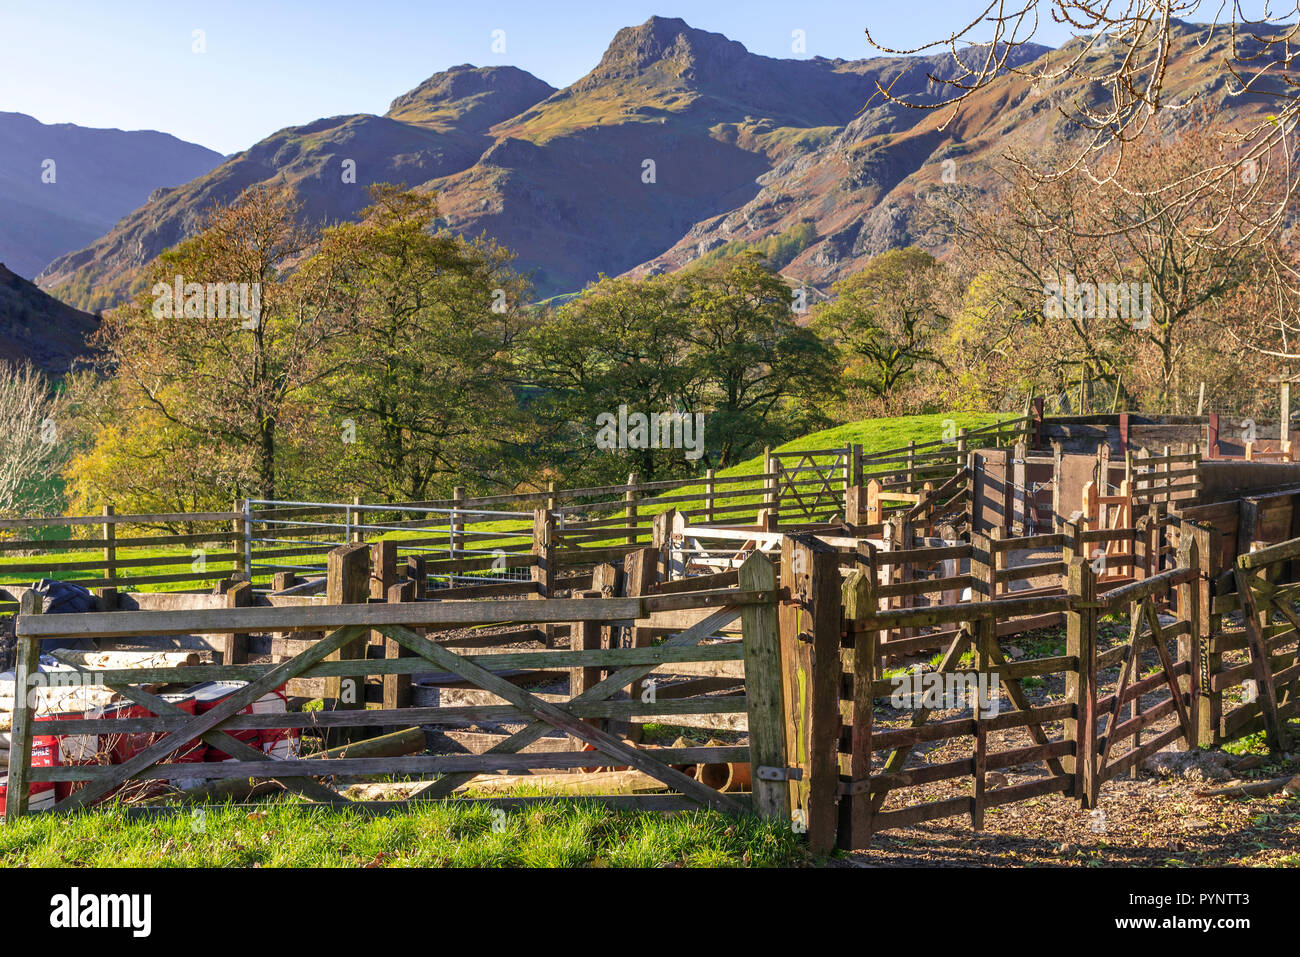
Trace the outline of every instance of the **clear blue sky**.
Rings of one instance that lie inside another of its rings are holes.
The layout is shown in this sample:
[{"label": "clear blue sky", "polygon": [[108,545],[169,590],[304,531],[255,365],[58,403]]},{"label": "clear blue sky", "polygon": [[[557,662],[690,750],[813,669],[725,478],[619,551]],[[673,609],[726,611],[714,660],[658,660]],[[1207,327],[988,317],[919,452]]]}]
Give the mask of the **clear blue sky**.
[{"label": "clear blue sky", "polygon": [[[891,46],[913,46],[965,25],[986,6],[981,0],[834,0],[804,4],[781,0],[649,0],[512,0],[508,2],[415,0],[0,0],[0,110],[27,113],[46,123],[70,122],[85,126],[161,130],[225,153],[240,151],[277,129],[331,115],[386,112],[390,101],[434,73],[459,63],[518,66],[561,88],[592,69],[617,30],[657,15],[681,17],[695,27],[725,34],[756,53],[778,57],[860,58],[877,54],[865,40],[865,25]],[[1036,40],[1056,45],[1066,37],[1062,28],[1048,22]],[[805,31],[806,53],[792,53],[792,32]],[[193,52],[195,30],[204,30],[206,53]],[[504,30],[505,53],[492,51],[495,30]]]}]

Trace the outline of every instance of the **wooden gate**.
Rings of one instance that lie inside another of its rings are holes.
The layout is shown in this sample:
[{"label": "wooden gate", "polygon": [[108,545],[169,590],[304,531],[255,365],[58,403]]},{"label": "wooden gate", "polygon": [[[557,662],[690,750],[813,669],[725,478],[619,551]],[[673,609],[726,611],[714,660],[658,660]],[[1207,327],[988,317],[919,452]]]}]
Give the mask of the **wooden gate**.
[{"label": "wooden gate", "polygon": [[[1295,562],[1300,556],[1300,540],[1294,540],[1239,556],[1234,574],[1249,657],[1249,669],[1268,742],[1275,750],[1286,750],[1291,744],[1285,721],[1298,712],[1297,697],[1300,690],[1300,619],[1295,612],[1295,603],[1300,591],[1300,584],[1277,581],[1285,570],[1296,568]],[[1283,620],[1275,624],[1275,616]]]},{"label": "wooden gate", "polygon": [[[774,475],[777,507],[783,516],[794,515],[802,522],[824,521],[843,512],[847,487],[850,485],[851,447],[841,449],[812,451],[771,457],[771,471]],[[786,464],[796,455],[795,464]]]},{"label": "wooden gate", "polygon": [[[1192,636],[1199,632],[1198,604],[1188,586],[1199,578],[1195,543],[1190,543],[1187,566],[1108,592],[1098,604],[1101,612],[1126,614],[1129,626],[1126,641],[1095,654],[1088,679],[1092,686],[1092,715],[1104,722],[1097,736],[1088,781],[1082,796],[1088,806],[1095,806],[1099,785],[1137,767],[1142,760],[1176,742],[1195,743],[1196,727],[1193,712],[1198,703],[1193,691],[1196,656],[1191,652]],[[1156,601],[1175,588],[1183,589],[1178,604],[1180,614],[1174,621],[1163,622]],[[1116,689],[1102,697],[1098,675],[1118,668]],[[1173,715],[1177,721],[1144,742],[1143,731]],[[1112,758],[1118,742],[1129,742],[1122,756]]]},{"label": "wooden gate", "polygon": [[1130,482],[1126,480],[1121,483],[1118,495],[1101,495],[1092,481],[1083,487],[1081,528],[1086,531],[1107,533],[1100,555],[1092,554],[1089,558],[1103,558],[1098,575],[1098,582],[1104,584],[1130,577],[1136,558],[1133,542],[1134,516],[1132,488]]},{"label": "wooden gate", "polygon": [[[38,685],[39,642],[58,637],[103,638],[150,635],[326,631],[326,636],[284,662],[85,672],[87,682],[116,690],[151,716],[126,718],[84,717],[58,722],[60,735],[99,735],[150,732],[153,742],[121,763],[31,767],[31,749],[36,713],[31,695],[17,696],[7,814],[25,814],[32,783],[83,783],[51,810],[64,811],[92,805],[134,779],[249,778],[275,781],[315,802],[353,805],[324,780],[381,775],[439,774],[411,796],[423,799],[444,797],[477,775],[497,771],[621,766],[639,770],[676,793],[619,795],[590,798],[618,806],[664,809],[705,806],[732,813],[749,812],[789,820],[775,572],[770,559],[755,554],[738,570],[742,587],[629,598],[442,601],[43,616],[30,607],[16,620],[20,651],[15,686],[25,689]],[[528,724],[484,753],[387,757],[314,756],[282,761],[230,736],[232,730],[431,725],[452,717],[524,721]],[[346,679],[375,675],[407,675],[429,671],[448,672],[505,701],[504,705],[367,710],[362,708],[287,714],[243,714],[244,709],[294,677]],[[652,647],[577,647],[491,654],[460,654],[419,632],[498,622],[593,624],[624,628],[658,613],[694,612],[695,622]],[[746,712],[750,743],[742,746],[640,748],[598,726],[609,717]],[[743,660],[747,690],[743,696],[617,697],[667,664]],[[610,672],[558,704],[525,689],[498,673],[521,669]],[[202,715],[187,714],[146,686],[236,680],[247,683]],[[748,761],[753,769],[751,793],[723,793],[681,772],[680,765]],[[343,658],[357,638],[372,630],[387,636],[409,654],[381,659]],[[181,749],[200,740],[233,759],[196,766],[168,760]],[[573,738],[575,751],[522,752],[552,728]],[[719,639],[718,632],[740,617],[743,640]],[[519,797],[490,803],[527,802]]]}]

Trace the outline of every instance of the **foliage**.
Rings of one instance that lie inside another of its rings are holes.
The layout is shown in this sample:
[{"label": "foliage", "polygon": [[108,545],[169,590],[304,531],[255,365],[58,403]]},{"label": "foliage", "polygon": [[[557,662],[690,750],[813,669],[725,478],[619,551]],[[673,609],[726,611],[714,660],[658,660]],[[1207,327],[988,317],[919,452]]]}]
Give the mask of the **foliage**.
[{"label": "foliage", "polygon": [[58,489],[49,480],[66,456],[68,447],[60,435],[66,408],[66,401],[52,392],[49,381],[29,363],[15,366],[0,360],[0,516],[15,515],[45,514],[59,504]]},{"label": "foliage", "polygon": [[816,308],[812,324],[824,336],[836,343],[848,382],[881,399],[896,392],[900,385],[926,372],[945,370],[945,363],[936,345],[947,324],[953,285],[948,270],[923,250],[910,247],[877,255],[862,270],[832,285],[833,300]]},{"label": "foliage", "polygon": [[334,277],[340,310],[350,316],[349,335],[331,341],[329,367],[342,370],[311,389],[315,406],[329,411],[320,461],[337,462],[331,486],[355,489],[372,500],[422,500],[451,490],[463,477],[492,472],[504,442],[521,429],[512,395],[505,382],[509,353],[525,321],[526,283],[510,270],[510,254],[492,243],[470,243],[446,232],[428,232],[438,214],[434,198],[385,185],[372,188],[372,203],[358,222],[327,229],[319,251],[303,269],[308,273]]}]

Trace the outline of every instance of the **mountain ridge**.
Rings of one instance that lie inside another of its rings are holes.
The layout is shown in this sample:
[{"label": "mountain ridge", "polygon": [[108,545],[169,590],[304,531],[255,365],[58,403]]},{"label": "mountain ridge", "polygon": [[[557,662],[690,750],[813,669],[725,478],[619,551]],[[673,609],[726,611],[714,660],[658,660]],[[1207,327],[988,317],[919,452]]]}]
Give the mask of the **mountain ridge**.
[{"label": "mountain ridge", "polygon": [[[201,177],[155,197],[84,248],[55,259],[36,279],[42,288],[86,309],[111,306],[132,292],[147,261],[194,231],[204,206],[228,201],[255,183],[284,182],[297,190],[307,216],[326,221],[353,217],[366,203],[365,184],[386,181],[437,192],[442,224],[467,236],[487,235],[517,252],[519,266],[532,274],[539,298],[576,291],[599,275],[633,271],[678,247],[693,229],[751,204],[773,179],[792,171],[855,124],[874,134],[909,130],[922,116],[890,102],[862,110],[881,84],[918,98],[936,94],[927,75],[955,76],[953,57],[877,57],[858,60],[782,59],[760,56],[720,34],[697,29],[678,18],[654,17],[618,31],[592,71],[559,91],[518,68],[459,65],[437,73],[392,101],[388,114],[336,117],[278,131]],[[337,173],[344,158],[356,163],[356,183],[346,189]],[[1047,48],[1027,47],[1012,62],[1028,62]]]},{"label": "mountain ridge", "polygon": [[178,186],[212,169],[222,158],[219,153],[159,131],[84,127],[69,123],[46,124],[27,114],[0,111],[0,210],[0,259],[18,274],[31,278],[58,256],[82,248],[113,227],[118,220],[146,202],[159,187]]}]

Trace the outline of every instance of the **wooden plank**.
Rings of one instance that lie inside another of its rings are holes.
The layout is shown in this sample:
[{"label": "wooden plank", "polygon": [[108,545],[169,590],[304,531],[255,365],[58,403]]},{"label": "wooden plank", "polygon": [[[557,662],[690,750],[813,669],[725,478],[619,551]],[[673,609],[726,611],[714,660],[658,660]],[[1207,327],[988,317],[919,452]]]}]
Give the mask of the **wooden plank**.
[{"label": "wooden plank", "polygon": [[[759,767],[785,768],[784,704],[779,627],[775,605],[746,605],[741,611],[748,711],[748,728],[754,811],[762,817],[790,821],[790,800],[788,783],[784,780],[765,780],[756,772]],[[740,587],[749,590],[769,591],[776,588],[776,572],[770,560],[760,553],[751,553],[737,572]]]},{"label": "wooden plank", "polygon": [[322,605],[286,608],[265,607],[231,610],[218,609],[181,612],[110,612],[28,619],[22,626],[33,637],[106,637],[216,633],[238,629],[250,632],[317,631],[353,625],[376,627],[392,624],[433,628],[504,622],[565,622],[577,620],[623,621],[644,618],[644,599],[617,599],[555,599],[544,602],[527,599],[509,599],[489,601],[434,601],[404,605]]},{"label": "wooden plank", "polygon": [[507,681],[479,667],[465,657],[456,655],[401,626],[385,626],[384,633],[405,644],[421,656],[472,681],[477,685],[496,694],[548,724],[594,745],[596,749],[623,764],[644,772],[662,781],[670,787],[714,809],[734,813],[743,813],[745,808],[728,798],[641,751],[600,730],[593,728],[563,709],[538,699]]},{"label": "wooden plank", "polygon": [[337,630],[308,652],[274,668],[261,678],[234,692],[203,715],[197,716],[182,729],[168,734],[157,742],[121,764],[104,769],[112,772],[54,806],[55,811],[69,810],[90,805],[120,784],[152,766],[186,744],[210,730],[258,699],[358,637],[364,631],[359,626],[348,626]]},{"label": "wooden plank", "polygon": [[[516,772],[540,769],[599,767],[609,764],[610,758],[596,751],[579,752],[550,752],[502,755],[489,752],[473,754],[338,758],[309,757],[290,761],[262,760],[215,762],[204,768],[206,776],[217,779],[255,777],[288,764],[304,776],[363,777],[392,774],[465,773],[490,773],[500,770]],[[742,761],[749,755],[747,749],[741,746],[638,750],[626,749],[641,757],[642,763],[663,764],[716,763]],[[115,766],[76,765],[38,769],[33,781],[85,781],[101,782],[111,777]],[[134,776],[144,779],[183,779],[194,776],[194,769],[182,763],[155,764]],[[744,813],[748,808],[736,801],[735,808],[727,807],[730,813]],[[363,749],[372,742],[366,741],[351,746]],[[710,790],[688,778],[699,789]],[[660,774],[650,774],[658,781]]]},{"label": "wooden plank", "polygon": [[[650,673],[654,666],[632,666],[619,670],[575,699],[571,699],[567,706],[572,711],[576,706],[600,702]],[[716,630],[732,621],[740,612],[736,607],[718,611],[680,634],[668,639],[658,647],[662,649],[695,645],[714,634]],[[513,735],[490,751],[495,754],[514,753],[546,734],[552,728],[547,721],[536,721]],[[431,798],[446,796],[463,784],[472,779],[473,774],[450,774],[412,793]],[[660,702],[658,707],[682,702]]]},{"label": "wooden plank", "polygon": [[[10,735],[10,763],[6,796],[6,817],[11,819],[26,815],[29,803],[31,753],[35,712],[27,690],[31,685],[31,677],[39,672],[39,642],[33,637],[18,637],[15,666],[15,704]],[[41,614],[43,599],[36,592],[28,591],[20,598],[20,616],[29,617]]]}]

